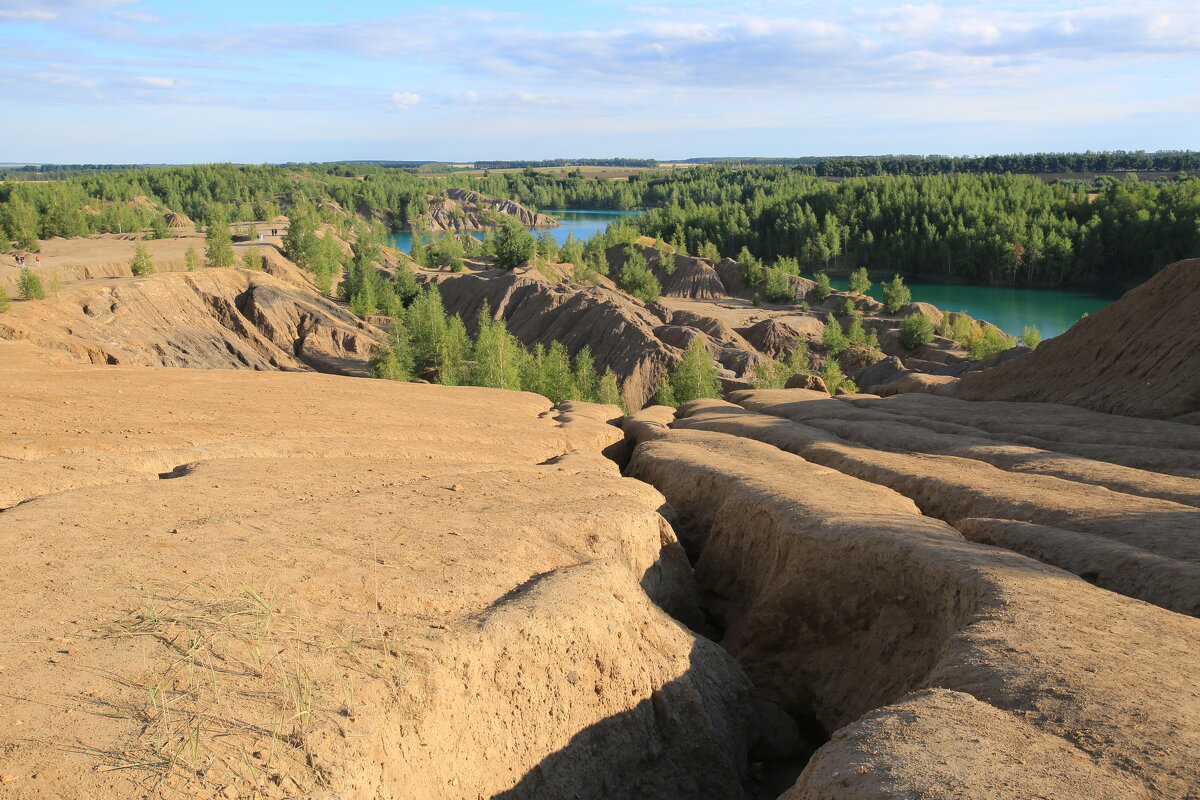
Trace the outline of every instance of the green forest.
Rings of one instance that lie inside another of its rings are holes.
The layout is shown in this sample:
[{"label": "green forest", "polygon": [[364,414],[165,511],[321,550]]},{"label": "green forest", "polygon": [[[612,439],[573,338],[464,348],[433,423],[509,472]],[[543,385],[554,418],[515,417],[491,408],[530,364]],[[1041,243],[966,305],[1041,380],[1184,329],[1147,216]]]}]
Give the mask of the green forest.
[{"label": "green forest", "polygon": [[1144,279],[1172,261],[1200,255],[1200,179],[1177,176],[1153,181],[1103,178],[1093,184],[1069,181],[1048,183],[1032,176],[1008,174],[885,175],[831,181],[813,175],[810,167],[708,165],[666,173],[643,172],[624,180],[589,179],[579,172],[555,176],[532,169],[483,176],[418,177],[412,171],[373,164],[253,166],[213,165],[95,171],[60,180],[25,180],[0,182],[0,227],[17,248],[34,251],[40,238],[151,230],[162,208],[183,212],[202,225],[213,220],[268,220],[295,207],[311,208],[316,221],[344,223],[349,213],[400,231],[427,211],[426,195],[466,185],[488,195],[511,198],[536,208],[647,209],[633,221],[640,231],[693,254],[732,258],[746,253],[769,266],[779,264],[791,272],[862,266],[919,280],[1046,287],[1133,282]]}]

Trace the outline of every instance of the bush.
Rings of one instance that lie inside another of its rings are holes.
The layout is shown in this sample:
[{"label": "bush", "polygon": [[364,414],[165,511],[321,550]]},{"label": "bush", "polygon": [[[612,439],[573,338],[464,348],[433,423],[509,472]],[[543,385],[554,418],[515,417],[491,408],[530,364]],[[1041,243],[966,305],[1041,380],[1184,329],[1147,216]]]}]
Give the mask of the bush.
[{"label": "bush", "polygon": [[900,324],[899,339],[901,346],[910,351],[915,350],[929,343],[934,335],[934,327],[929,319],[922,314],[914,314],[905,318]]},{"label": "bush", "polygon": [[1,285],[0,288],[0,313],[8,311],[11,306],[10,299],[7,293]]},{"label": "bush", "polygon": [[136,246],[134,255],[130,262],[131,273],[135,276],[142,276],[154,273],[155,271],[151,258],[144,243],[139,241]]},{"label": "bush", "polygon": [[1025,346],[1031,348],[1036,348],[1042,339],[1039,329],[1035,326],[1027,325],[1023,327],[1021,335],[1019,339],[1020,343]]},{"label": "bush", "polygon": [[973,338],[966,346],[972,360],[981,360],[1011,347],[1016,343],[1014,339],[993,326],[983,325],[979,334]]},{"label": "bush", "polygon": [[812,292],[813,296],[818,302],[822,302],[829,297],[832,292],[832,287],[829,279],[826,273],[822,272],[818,272],[814,274],[814,279],[816,284]]},{"label": "bush", "polygon": [[789,277],[786,273],[781,270],[768,267],[765,271],[765,279],[762,286],[762,294],[768,302],[777,303],[785,303],[793,299],[793,294]]},{"label": "bush", "polygon": [[849,281],[849,291],[859,294],[867,294],[872,285],[865,267],[859,267],[851,273]]},{"label": "bush", "polygon": [[855,309],[854,301],[848,297],[840,297],[837,301],[835,307],[835,313],[839,316],[847,316],[853,313]]},{"label": "bush", "polygon": [[848,347],[849,340],[842,330],[840,324],[831,313],[827,318],[823,333],[822,341],[831,360]]},{"label": "bush", "polygon": [[850,379],[846,378],[836,359],[831,357],[825,360],[820,375],[831,395],[835,395],[839,388],[851,393],[858,392],[858,387]]},{"label": "bush", "polygon": [[902,278],[899,274],[895,274],[893,280],[883,285],[883,301],[885,313],[894,314],[911,301],[911,291],[905,286]]},{"label": "bush", "polygon": [[18,283],[18,292],[21,298],[25,300],[37,300],[44,299],[46,295],[43,285],[39,277],[26,266],[20,272]]}]

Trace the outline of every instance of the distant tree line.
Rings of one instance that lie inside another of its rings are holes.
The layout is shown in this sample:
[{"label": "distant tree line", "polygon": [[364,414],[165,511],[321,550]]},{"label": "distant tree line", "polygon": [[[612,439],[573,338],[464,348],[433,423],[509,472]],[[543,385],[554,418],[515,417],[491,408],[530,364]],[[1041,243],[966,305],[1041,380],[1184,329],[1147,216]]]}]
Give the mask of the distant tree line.
[{"label": "distant tree line", "polygon": [[1077,153],[1044,153],[993,155],[973,157],[937,155],[886,155],[782,158],[707,158],[689,159],[681,163],[753,166],[772,165],[793,167],[807,174],[823,177],[855,177],[889,175],[930,175],[950,173],[984,174],[989,173],[1044,174],[1122,172],[1175,172],[1200,170],[1200,152],[1171,150],[1148,153],[1144,151],[1108,151]]},{"label": "distant tree line", "polygon": [[475,169],[506,169],[547,168],[577,166],[592,166],[625,168],[629,167],[650,168],[659,166],[659,161],[652,159],[626,158],[577,158],[573,159],[523,160],[499,161],[474,161]]}]

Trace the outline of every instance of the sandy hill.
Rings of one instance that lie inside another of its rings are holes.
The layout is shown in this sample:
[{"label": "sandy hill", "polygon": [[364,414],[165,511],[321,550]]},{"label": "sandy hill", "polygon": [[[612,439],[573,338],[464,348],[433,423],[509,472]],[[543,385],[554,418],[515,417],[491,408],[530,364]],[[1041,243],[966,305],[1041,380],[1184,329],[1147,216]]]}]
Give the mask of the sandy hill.
[{"label": "sandy hill", "polygon": [[1014,400],[1066,403],[1107,412],[1163,419],[1180,418],[1200,424],[1200,258],[1172,264],[1113,304],[1084,319],[1063,334],[1043,343],[1031,355],[986,371],[965,376],[952,392],[956,396],[968,399]]}]

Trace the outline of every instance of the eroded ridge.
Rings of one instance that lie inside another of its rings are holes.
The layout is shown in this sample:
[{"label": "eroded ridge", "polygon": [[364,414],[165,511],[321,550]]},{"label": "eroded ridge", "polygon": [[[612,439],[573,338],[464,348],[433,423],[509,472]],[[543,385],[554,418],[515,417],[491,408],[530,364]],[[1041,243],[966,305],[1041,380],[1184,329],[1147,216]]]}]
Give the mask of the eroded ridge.
[{"label": "eroded ridge", "polygon": [[[683,406],[673,429],[664,428],[651,409],[625,427],[639,441],[627,471],[660,489],[679,515],[679,534],[693,557],[706,602],[725,630],[721,644],[740,661],[759,690],[799,718],[814,718],[832,734],[784,798],[803,798],[1179,798],[1200,792],[1200,686],[1194,655],[1200,621],[1093,586],[1067,572],[1010,551],[967,540],[946,522],[922,514],[918,503],[895,488],[847,473],[861,452],[895,455],[849,443],[826,430],[714,400]],[[808,453],[834,453],[827,463],[816,463]]]},{"label": "eroded ridge", "polygon": [[613,408],[581,405],[555,412],[542,397],[511,392],[364,381],[320,375],[44,365],[26,370],[13,346],[0,350],[7,438],[0,476],[7,497],[25,501],[0,513],[0,585],[6,627],[0,646],[4,696],[0,703],[0,798],[106,797],[373,798],[748,797],[747,753],[756,736],[750,683],[731,656],[676,621],[699,617],[691,569],[660,509],[665,499],[649,485],[622,477],[600,451],[622,443]]}]

